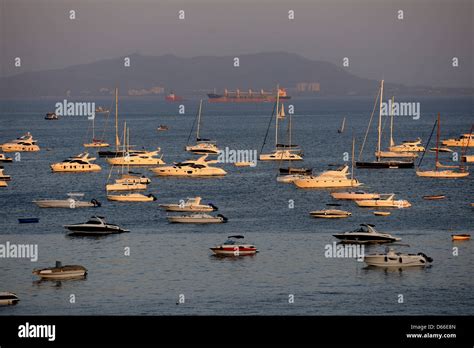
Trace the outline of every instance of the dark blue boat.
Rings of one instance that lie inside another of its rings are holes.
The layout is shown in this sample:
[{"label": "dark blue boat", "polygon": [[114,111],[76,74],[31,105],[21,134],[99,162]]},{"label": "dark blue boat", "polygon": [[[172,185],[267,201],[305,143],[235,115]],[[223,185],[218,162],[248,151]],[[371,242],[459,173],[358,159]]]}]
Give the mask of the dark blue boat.
[{"label": "dark blue boat", "polygon": [[37,223],[39,222],[39,218],[20,218],[18,219],[19,223]]}]

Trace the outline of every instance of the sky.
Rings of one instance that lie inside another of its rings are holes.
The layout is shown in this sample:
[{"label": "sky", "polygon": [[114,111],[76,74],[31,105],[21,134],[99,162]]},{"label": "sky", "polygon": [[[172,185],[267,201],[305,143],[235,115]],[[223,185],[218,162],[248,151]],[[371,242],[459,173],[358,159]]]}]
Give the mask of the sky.
[{"label": "sky", "polygon": [[[310,59],[328,61],[343,67],[343,57],[349,58],[349,66],[344,68],[361,77],[413,85],[453,87],[474,87],[473,67],[474,63],[474,0],[294,0],[290,1],[274,0],[22,0],[0,0],[1,75],[6,75],[37,70],[54,69],[137,53],[148,55],[174,54],[182,57],[205,56],[222,56],[277,51],[296,53]],[[14,57],[21,57],[22,67],[14,67]],[[453,56],[458,58],[459,67],[452,67]],[[179,10],[184,10],[185,19],[178,19]],[[294,19],[288,20],[289,10],[294,10]],[[70,19],[70,10],[75,10],[76,19]],[[403,19],[398,19],[399,10],[403,10]]]}]

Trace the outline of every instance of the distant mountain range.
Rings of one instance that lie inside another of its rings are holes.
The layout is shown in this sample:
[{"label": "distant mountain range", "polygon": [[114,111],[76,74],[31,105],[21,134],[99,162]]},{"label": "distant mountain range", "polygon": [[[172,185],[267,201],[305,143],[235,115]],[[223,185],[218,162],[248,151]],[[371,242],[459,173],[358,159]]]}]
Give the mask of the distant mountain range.
[{"label": "distant mountain range", "polygon": [[[147,56],[136,54],[130,55],[130,67],[124,67],[124,57],[99,61],[92,63],[72,66],[62,69],[23,73],[16,75],[0,78],[0,97],[5,98],[24,98],[54,96],[64,96],[79,97],[109,95],[115,86],[119,86],[121,95],[155,95],[174,90],[178,95],[189,96],[204,96],[206,92],[241,89],[259,91],[260,89],[271,90],[278,84],[287,89],[291,95],[353,96],[368,95],[373,96],[377,91],[378,81],[358,77],[348,72],[343,68],[328,62],[311,60],[295,54],[279,52],[239,55],[239,67],[234,67],[234,56],[219,57],[207,56],[183,58],[172,55],[154,56]],[[388,95],[416,96],[421,95],[474,95],[474,88],[452,88],[419,86],[411,87],[386,81],[385,85]]]}]

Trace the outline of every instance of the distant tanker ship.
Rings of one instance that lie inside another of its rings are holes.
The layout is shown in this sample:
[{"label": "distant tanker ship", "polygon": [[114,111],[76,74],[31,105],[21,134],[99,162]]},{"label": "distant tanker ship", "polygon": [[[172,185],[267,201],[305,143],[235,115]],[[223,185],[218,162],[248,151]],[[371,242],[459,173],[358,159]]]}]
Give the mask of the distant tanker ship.
[{"label": "distant tanker ship", "polygon": [[[276,92],[266,92],[262,89],[260,92],[255,92],[250,89],[246,92],[242,92],[238,89],[235,91],[229,91],[225,88],[224,94],[220,94],[212,93],[208,94],[209,100],[211,102],[245,102],[249,103],[262,102],[274,102],[276,99]],[[291,99],[291,96],[288,96],[286,90],[282,88],[278,88],[279,100],[286,100]]]}]

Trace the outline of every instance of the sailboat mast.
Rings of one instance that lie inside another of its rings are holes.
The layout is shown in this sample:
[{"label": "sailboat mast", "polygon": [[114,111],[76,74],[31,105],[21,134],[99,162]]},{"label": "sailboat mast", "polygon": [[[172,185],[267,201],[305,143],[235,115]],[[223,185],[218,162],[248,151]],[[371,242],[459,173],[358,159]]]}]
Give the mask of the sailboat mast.
[{"label": "sailboat mast", "polygon": [[197,132],[196,137],[198,141],[200,138],[200,126],[201,120],[202,104],[202,98],[200,101],[198,115],[198,119]]},{"label": "sailboat mast", "polygon": [[392,104],[390,108],[391,119],[390,122],[390,145],[389,145],[390,147],[394,146],[393,133],[393,118],[394,114],[393,110],[394,100],[394,96],[392,96]]},{"label": "sailboat mast", "polygon": [[92,142],[94,142],[95,136],[95,118],[96,117],[92,118]]},{"label": "sailboat mast", "polygon": [[354,161],[355,145],[355,137],[353,137],[352,144],[352,162],[351,167],[352,165],[351,172],[351,187],[352,185],[352,184],[354,176]]},{"label": "sailboat mast", "polygon": [[[130,155],[130,133],[129,128],[126,129],[127,133],[127,153],[129,157]],[[131,172],[130,171],[130,159],[128,156],[127,165],[127,173]]]},{"label": "sailboat mast", "polygon": [[384,80],[381,80],[380,91],[379,110],[378,130],[378,135],[377,154],[377,161],[381,160],[380,159],[381,145],[381,133],[382,113],[382,108],[383,96]]},{"label": "sailboat mast", "polygon": [[118,127],[118,88],[115,88],[115,128],[116,134],[115,139],[116,149],[117,153],[119,150],[120,140],[119,142]]},{"label": "sailboat mast", "polygon": [[[124,155],[123,160],[125,161],[127,160],[129,155],[127,146],[126,129],[127,129],[126,122],[124,122],[123,137],[123,153]],[[124,165],[122,160],[121,172],[122,176],[124,172]]]},{"label": "sailboat mast", "polygon": [[440,129],[440,113],[438,113],[437,126],[437,134],[436,151],[435,169],[437,172],[438,168],[438,159],[439,147]]},{"label": "sailboat mast", "polygon": [[279,85],[277,85],[277,89],[276,106],[276,118],[275,137],[275,147],[277,147],[278,143],[278,122],[279,104]]}]

